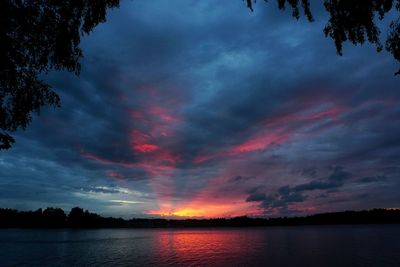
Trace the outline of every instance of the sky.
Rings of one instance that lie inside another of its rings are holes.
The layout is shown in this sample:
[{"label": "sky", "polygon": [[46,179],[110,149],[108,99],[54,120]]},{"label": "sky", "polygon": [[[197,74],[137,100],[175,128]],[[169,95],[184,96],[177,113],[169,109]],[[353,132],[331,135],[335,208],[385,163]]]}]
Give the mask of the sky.
[{"label": "sky", "polygon": [[83,50],[82,68],[80,76],[65,72],[53,72],[43,77],[61,97],[62,108],[44,108],[28,127],[15,133],[16,143],[12,149],[0,152],[0,207],[27,210],[49,207],[60,207],[67,211],[76,206],[107,216],[172,218],[253,216],[260,217],[302,215],[334,211],[400,207],[400,102],[399,77],[393,75],[398,69],[398,64],[387,52],[377,53],[372,45],[354,46],[345,43],[342,57],[338,56],[332,40],[325,38],[322,30],[327,21],[327,14],[318,0],[311,3],[315,21],[310,24],[304,17],[297,21],[291,16],[290,11],[279,11],[274,2],[257,2],[252,13],[242,1],[185,0],[167,1],[132,1],[124,0],[120,7],[109,12],[106,23],[97,26],[91,34],[82,38],[81,46]]}]

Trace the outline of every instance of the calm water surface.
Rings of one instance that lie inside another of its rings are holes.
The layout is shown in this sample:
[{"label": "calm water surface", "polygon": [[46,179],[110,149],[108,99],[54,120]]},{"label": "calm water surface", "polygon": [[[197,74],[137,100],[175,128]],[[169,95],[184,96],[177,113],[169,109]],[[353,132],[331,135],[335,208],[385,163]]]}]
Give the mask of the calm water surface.
[{"label": "calm water surface", "polygon": [[396,266],[400,266],[400,225],[372,226],[319,226],[221,229],[113,229],[91,230],[39,230],[5,229],[0,230],[0,266]]}]

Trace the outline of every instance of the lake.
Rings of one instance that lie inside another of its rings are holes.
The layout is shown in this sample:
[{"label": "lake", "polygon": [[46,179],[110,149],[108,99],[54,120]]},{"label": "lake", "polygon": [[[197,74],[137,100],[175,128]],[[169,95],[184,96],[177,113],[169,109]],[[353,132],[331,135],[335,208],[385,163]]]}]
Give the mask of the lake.
[{"label": "lake", "polygon": [[255,228],[193,229],[110,229],[88,230],[46,230],[24,229],[0,229],[0,266],[7,266],[300,266],[400,266],[400,225],[346,225],[342,226],[310,226]]}]

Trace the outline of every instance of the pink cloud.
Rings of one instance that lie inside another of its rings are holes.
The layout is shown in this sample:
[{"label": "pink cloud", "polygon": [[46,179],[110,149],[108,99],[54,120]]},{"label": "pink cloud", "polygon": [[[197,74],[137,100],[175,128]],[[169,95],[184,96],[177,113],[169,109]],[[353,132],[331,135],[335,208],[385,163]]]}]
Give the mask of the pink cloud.
[{"label": "pink cloud", "polygon": [[[309,130],[306,127],[315,126],[330,120],[339,120],[341,116],[350,110],[349,108],[331,103],[324,103],[312,102],[307,106],[303,107],[300,111],[287,114],[278,115],[273,118],[268,118],[261,121],[248,130],[253,132],[253,134],[242,142],[229,148],[224,148],[220,151],[209,154],[202,153],[196,156],[192,162],[197,165],[215,158],[224,158],[266,149],[274,145],[283,144],[298,138],[298,133],[303,133]],[[304,135],[306,138],[313,134],[317,134],[324,130],[337,125],[334,123],[321,128],[320,131],[315,131]]]},{"label": "pink cloud", "polygon": [[145,143],[143,144],[138,144],[133,146],[133,148],[136,152],[147,153],[155,152],[155,151],[159,150],[159,147],[157,145]]},{"label": "pink cloud", "polygon": [[284,143],[289,137],[289,134],[285,133],[279,134],[281,133],[276,133],[272,132],[272,133],[257,134],[241,144],[237,145],[233,147],[228,151],[228,155],[236,155],[242,153],[250,152],[258,150],[265,149],[272,145]]},{"label": "pink cloud", "polygon": [[160,119],[164,122],[170,124],[178,121],[178,119],[177,117],[172,115],[170,111],[162,107],[158,106],[151,106],[149,109],[149,113],[154,116],[159,118]]}]

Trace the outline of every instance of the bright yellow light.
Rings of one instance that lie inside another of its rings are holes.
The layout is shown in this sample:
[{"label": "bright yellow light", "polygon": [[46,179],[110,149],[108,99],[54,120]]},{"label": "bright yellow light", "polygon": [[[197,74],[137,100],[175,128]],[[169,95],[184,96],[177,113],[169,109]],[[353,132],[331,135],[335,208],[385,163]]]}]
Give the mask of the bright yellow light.
[{"label": "bright yellow light", "polygon": [[248,203],[244,202],[245,203],[211,203],[207,204],[199,203],[191,203],[183,207],[178,208],[174,209],[169,206],[158,210],[147,211],[146,213],[152,215],[156,215],[164,217],[196,218],[202,218],[200,217],[209,218],[238,216],[240,216],[251,214],[252,215],[256,214],[258,211]]},{"label": "bright yellow light", "polygon": [[179,210],[172,213],[172,215],[183,217],[199,217],[204,216],[204,211],[199,209],[195,209],[188,208],[180,210]]}]

